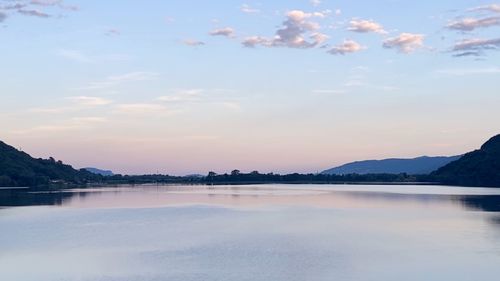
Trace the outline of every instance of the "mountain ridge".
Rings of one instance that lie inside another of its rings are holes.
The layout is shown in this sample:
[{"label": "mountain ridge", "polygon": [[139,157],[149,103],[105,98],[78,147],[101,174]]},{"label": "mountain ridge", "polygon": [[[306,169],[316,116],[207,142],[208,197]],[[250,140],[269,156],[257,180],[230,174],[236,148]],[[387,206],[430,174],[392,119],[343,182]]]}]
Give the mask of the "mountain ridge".
[{"label": "mountain ridge", "polygon": [[52,182],[58,181],[62,182],[79,184],[84,183],[88,180],[97,177],[88,171],[74,169],[72,166],[65,164],[61,161],[58,161],[51,157],[48,159],[34,158],[22,151],[20,151],[0,140],[0,186],[33,186],[46,185]]},{"label": "mountain ridge", "polygon": [[432,177],[445,184],[469,186],[500,187],[500,134],[491,138],[487,141],[478,149],[465,154],[463,157],[444,166],[431,174]]},{"label": "mountain ridge", "polygon": [[354,174],[382,174],[380,173],[397,174],[404,173],[413,175],[428,174],[453,161],[457,160],[462,156],[419,156],[421,157],[409,158],[391,158],[376,160],[364,160],[351,162],[332,168],[323,171],[322,174],[333,174],[337,175]]}]

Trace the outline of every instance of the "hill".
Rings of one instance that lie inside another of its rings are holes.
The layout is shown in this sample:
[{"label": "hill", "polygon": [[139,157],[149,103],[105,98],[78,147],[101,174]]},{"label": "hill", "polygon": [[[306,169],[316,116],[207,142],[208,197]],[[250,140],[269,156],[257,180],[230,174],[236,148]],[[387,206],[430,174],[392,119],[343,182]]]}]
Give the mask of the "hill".
[{"label": "hill", "polygon": [[358,161],[345,164],[341,166],[323,171],[322,174],[338,175],[357,174],[399,174],[404,173],[412,175],[423,174],[428,174],[447,164],[460,158],[460,156],[442,157],[430,157],[425,156],[411,159],[403,159],[395,158],[379,160],[374,160]]},{"label": "hill", "polygon": [[45,185],[55,181],[78,184],[87,182],[89,180],[98,177],[84,170],[77,170],[72,167],[52,158],[46,159],[35,159],[28,154],[18,150],[0,141],[0,186],[34,186]]},{"label": "hill", "polygon": [[474,186],[495,187],[500,187],[500,135],[496,135],[482,145],[480,149],[468,153],[459,159],[450,163],[430,175],[442,183],[454,185]]}]

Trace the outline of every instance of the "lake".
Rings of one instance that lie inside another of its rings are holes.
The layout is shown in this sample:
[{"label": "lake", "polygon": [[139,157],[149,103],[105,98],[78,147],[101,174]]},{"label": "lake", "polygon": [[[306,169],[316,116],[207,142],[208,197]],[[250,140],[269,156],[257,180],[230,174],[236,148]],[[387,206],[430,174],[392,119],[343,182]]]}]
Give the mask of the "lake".
[{"label": "lake", "polygon": [[204,281],[239,280],[268,281],[395,280],[497,280],[500,275],[500,189],[398,185],[280,185],[213,186],[128,186],[31,193],[0,191],[0,263],[0,280],[10,281],[95,280],[157,280]]}]

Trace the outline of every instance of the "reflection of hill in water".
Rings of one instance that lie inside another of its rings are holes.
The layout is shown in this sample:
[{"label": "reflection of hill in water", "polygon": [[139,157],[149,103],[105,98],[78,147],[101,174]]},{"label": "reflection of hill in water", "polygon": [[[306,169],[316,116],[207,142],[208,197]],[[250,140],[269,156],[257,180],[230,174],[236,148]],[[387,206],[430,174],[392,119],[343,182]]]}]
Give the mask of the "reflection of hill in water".
[{"label": "reflection of hill in water", "polygon": [[423,203],[438,202],[455,202],[460,204],[464,208],[468,210],[474,210],[490,212],[500,212],[500,195],[460,195],[438,194],[408,194],[384,192],[353,192],[347,191],[344,195],[355,198],[362,198],[366,200],[372,199],[373,200],[383,200],[399,202],[404,201],[410,201]]},{"label": "reflection of hill in water", "polygon": [[474,196],[466,196],[460,199],[460,201],[466,208],[475,210],[479,210],[489,212],[500,212],[500,195],[478,195]]},{"label": "reflection of hill in water", "polygon": [[[63,205],[65,201],[75,196],[75,193],[69,192],[36,192],[38,193],[23,191],[0,191],[0,207],[10,207],[33,206],[50,206],[57,205],[55,206]],[[83,193],[82,196],[86,196]]]}]

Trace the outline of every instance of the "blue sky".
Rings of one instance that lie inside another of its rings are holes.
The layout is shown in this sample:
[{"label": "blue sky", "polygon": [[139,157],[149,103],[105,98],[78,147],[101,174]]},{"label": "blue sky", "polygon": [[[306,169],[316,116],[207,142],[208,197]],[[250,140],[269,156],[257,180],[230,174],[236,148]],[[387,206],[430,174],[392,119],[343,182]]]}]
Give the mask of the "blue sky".
[{"label": "blue sky", "polygon": [[459,154],[477,147],[489,137],[498,133],[500,119],[498,85],[500,70],[500,3],[488,1],[240,1],[112,1],[0,0],[0,38],[1,68],[0,139],[40,157],[52,156],[79,167],[94,166],[125,173],[146,173],[157,172],[175,174],[221,172],[233,169],[284,172],[315,172],[348,161],[377,158]]}]

